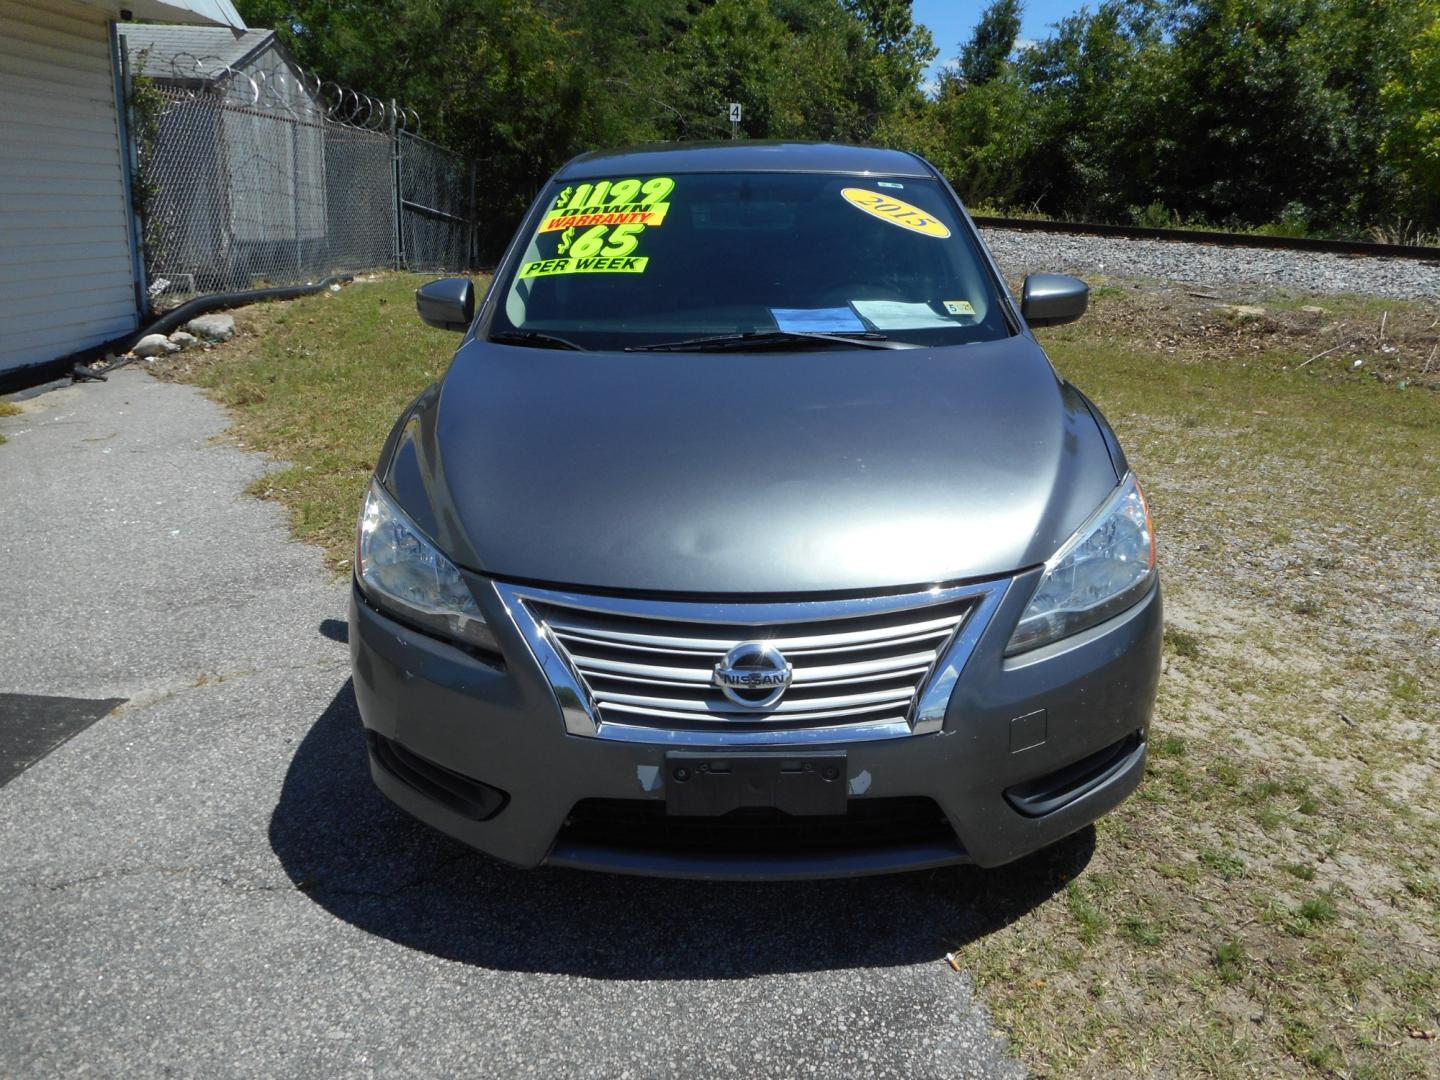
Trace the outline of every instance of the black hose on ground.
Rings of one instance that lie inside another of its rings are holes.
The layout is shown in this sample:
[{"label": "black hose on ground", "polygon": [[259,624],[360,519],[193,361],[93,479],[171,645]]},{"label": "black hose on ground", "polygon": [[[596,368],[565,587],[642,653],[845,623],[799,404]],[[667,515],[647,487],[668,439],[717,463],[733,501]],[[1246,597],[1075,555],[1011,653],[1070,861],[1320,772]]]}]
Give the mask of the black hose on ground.
[{"label": "black hose on ground", "polygon": [[86,365],[108,354],[127,354],[142,338],[151,334],[167,334],[202,314],[245,306],[259,301],[292,299],[320,292],[333,285],[353,281],[353,274],[331,275],[316,283],[217,293],[195,298],[156,318],[144,327],[120,337],[60,358],[49,363],[0,374],[0,393],[35,385],[70,374],[76,381],[104,381],[104,374],[131,362],[135,357],[118,359],[97,372]]},{"label": "black hose on ground", "polygon": [[353,280],[353,274],[343,274],[327,277],[318,283],[212,294],[196,298],[160,316],[147,326],[120,340],[126,344],[123,350],[105,350],[127,352],[142,338],[151,334],[167,334],[202,314],[238,307],[265,300],[281,300],[292,299],[322,291],[333,284],[346,283]]}]

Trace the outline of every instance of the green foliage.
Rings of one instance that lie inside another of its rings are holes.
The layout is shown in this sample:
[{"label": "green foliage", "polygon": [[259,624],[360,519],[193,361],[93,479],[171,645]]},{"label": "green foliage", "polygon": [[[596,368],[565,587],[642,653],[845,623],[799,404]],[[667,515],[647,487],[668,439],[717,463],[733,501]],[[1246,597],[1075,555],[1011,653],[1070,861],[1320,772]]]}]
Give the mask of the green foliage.
[{"label": "green foliage", "polygon": [[969,42],[963,46],[958,61],[958,69],[961,80],[970,87],[978,87],[991,81],[1001,74],[1014,50],[1021,27],[1022,6],[1019,0],[994,0],[982,14]]},{"label": "green foliage", "polygon": [[1144,207],[1131,207],[1130,212],[1131,221],[1137,226],[1148,228],[1164,228],[1176,226],[1174,214],[1161,202],[1157,200]]},{"label": "green foliage", "polygon": [[[664,127],[685,138],[722,138],[730,136],[725,103],[736,100],[746,105],[745,130],[749,136],[764,138],[801,138],[812,130],[816,137],[832,137],[849,129],[849,103],[844,96],[837,44],[823,24],[826,16],[836,14],[808,4],[772,4],[766,0],[718,0],[691,22],[687,33],[676,42],[666,88],[672,97],[688,104]],[[813,68],[814,80],[803,80],[802,71]]]},{"label": "green foliage", "polygon": [[1396,213],[1431,224],[1440,222],[1440,3],[1430,0],[1427,25],[1414,36],[1403,54],[1388,72],[1379,94],[1385,124],[1380,147],[1386,166],[1396,175],[1401,186]]},{"label": "green foliage", "polygon": [[1125,222],[1208,224],[1294,234],[1360,233],[1376,226],[1413,236],[1440,228],[1440,0],[1106,0],[1060,22],[1043,42],[1016,52],[1021,0],[992,0],[954,66],[928,97],[922,90],[923,71],[936,54],[929,32],[915,25],[908,0],[376,0],[362,4],[315,0],[239,0],[247,22],[276,26],[308,70],[380,97],[398,99],[421,113],[426,134],[483,162],[488,248],[504,242],[526,202],[550,170],[583,150],[660,139],[728,139],[727,102],[743,103],[742,137],[876,142],[916,150],[935,162],[969,202],[1006,210]]},{"label": "green foliage", "polygon": [[1212,955],[1212,961],[1221,982],[1227,985],[1234,985],[1242,980],[1249,960],[1243,944],[1238,938],[1215,944]]},{"label": "green foliage", "polygon": [[965,89],[956,80],[943,87],[935,108],[942,133],[931,155],[967,202],[984,202],[1007,206],[1028,201],[1029,189],[1024,171],[1032,152],[1034,130],[1027,122],[1028,104],[1026,91],[1010,71],[981,85]]},{"label": "green foliage", "polygon": [[[972,118],[997,115],[982,86],[963,93],[979,101],[939,101],[950,136],[947,162],[972,200],[1045,210],[1055,215],[1152,224],[1206,222],[1292,234],[1353,232],[1399,215],[1418,228],[1434,228],[1440,211],[1440,0],[1105,0],[1098,8],[1063,20],[1049,38],[1016,57],[1007,74],[1019,87],[1012,119],[981,132]],[[970,161],[1004,156],[1005,168],[975,169]]]},{"label": "green foliage", "polygon": [[[135,148],[137,169],[132,179],[131,195],[134,212],[141,224],[143,243],[152,266],[161,261],[164,242],[164,230],[153,212],[154,204],[160,193],[160,185],[155,176],[154,156],[160,133],[160,120],[166,101],[152,79],[144,75],[134,74],[127,88],[128,125]],[[137,71],[143,67],[147,51],[138,53],[133,68]]]}]

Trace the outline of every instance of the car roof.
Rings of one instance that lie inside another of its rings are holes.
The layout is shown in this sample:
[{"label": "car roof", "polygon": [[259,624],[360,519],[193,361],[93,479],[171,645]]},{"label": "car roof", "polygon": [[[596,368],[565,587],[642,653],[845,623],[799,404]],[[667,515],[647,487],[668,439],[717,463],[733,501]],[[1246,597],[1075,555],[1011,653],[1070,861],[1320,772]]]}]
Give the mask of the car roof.
[{"label": "car roof", "polygon": [[834,173],[912,177],[933,177],[933,170],[919,156],[903,151],[840,144],[742,140],[738,141],[683,143],[659,143],[583,154],[570,161],[555,174],[558,181],[618,174],[661,174],[711,172],[763,172]]}]

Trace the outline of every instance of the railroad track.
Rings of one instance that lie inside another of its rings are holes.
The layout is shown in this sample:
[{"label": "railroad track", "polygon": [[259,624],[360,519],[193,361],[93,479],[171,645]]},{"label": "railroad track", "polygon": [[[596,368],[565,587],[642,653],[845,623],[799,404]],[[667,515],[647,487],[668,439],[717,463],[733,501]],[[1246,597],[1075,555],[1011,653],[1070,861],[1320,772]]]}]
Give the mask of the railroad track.
[{"label": "railroad track", "polygon": [[1352,257],[1375,257],[1413,260],[1440,266],[1440,247],[1394,245],[1369,242],[1285,237],[1214,231],[1095,224],[1006,217],[976,216],[972,220],[981,228],[1094,236],[1111,238],[1149,240],[1213,246],[1258,248],[1321,253]]}]

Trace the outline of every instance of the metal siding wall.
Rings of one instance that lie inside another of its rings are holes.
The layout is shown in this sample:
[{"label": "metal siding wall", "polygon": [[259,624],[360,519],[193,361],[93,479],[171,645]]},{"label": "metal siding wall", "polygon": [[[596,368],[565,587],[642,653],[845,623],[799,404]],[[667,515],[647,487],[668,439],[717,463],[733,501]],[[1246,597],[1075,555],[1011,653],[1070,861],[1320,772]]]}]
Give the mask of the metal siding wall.
[{"label": "metal siding wall", "polygon": [[41,363],[131,331],[138,325],[128,215],[124,192],[109,35],[102,10],[59,0],[40,5],[0,0],[0,179],[0,372]]}]

